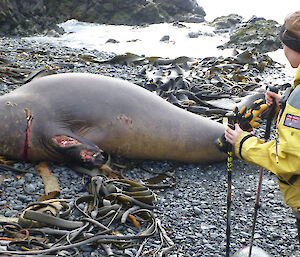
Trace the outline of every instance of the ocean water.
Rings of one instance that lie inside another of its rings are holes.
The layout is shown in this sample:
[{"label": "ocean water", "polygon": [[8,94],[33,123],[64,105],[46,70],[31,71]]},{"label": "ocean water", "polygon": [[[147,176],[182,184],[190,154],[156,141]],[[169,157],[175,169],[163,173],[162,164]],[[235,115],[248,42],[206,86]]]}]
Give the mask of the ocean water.
[{"label": "ocean water", "polygon": [[[38,36],[26,39],[42,42],[46,42],[56,45],[62,45],[75,48],[84,48],[90,50],[97,49],[95,50],[111,52],[118,54],[122,54],[129,52],[140,55],[151,56],[157,56],[169,58],[175,58],[179,56],[186,56],[198,58],[202,58],[212,56],[227,56],[232,55],[232,49],[220,50],[216,47],[223,44],[230,38],[225,36],[215,35],[213,31],[214,28],[204,24],[184,23],[185,27],[177,27],[167,23],[161,24],[155,24],[144,27],[120,26],[97,24],[81,22],[74,20],[70,20],[58,25],[64,28],[67,33],[59,37]],[[253,16],[263,17],[269,19],[274,19],[281,24],[287,14],[295,10],[295,5],[300,7],[299,0],[286,0],[284,3],[280,2],[266,0],[262,1],[254,0],[249,1],[231,0],[224,1],[216,0],[198,0],[199,4],[203,7],[207,14],[206,20],[211,21],[215,18],[224,15],[235,13],[240,14],[246,21]],[[281,63],[288,65],[282,50],[278,50],[269,54],[272,58]],[[199,31],[203,34],[196,38],[190,38],[188,33],[198,33]],[[166,35],[171,39],[167,42],[159,41]],[[116,40],[120,43],[106,43],[110,39]]]},{"label": "ocean water", "polygon": [[[180,56],[198,57],[217,56],[227,54],[231,54],[232,50],[228,51],[222,51],[217,49],[218,46],[226,42],[228,38],[215,35],[213,31],[213,27],[204,24],[188,23],[183,23],[186,27],[181,28],[168,23],[158,24],[154,24],[144,27],[137,27],[121,25],[108,25],[79,22],[76,20],[70,20],[58,25],[68,32],[58,38],[48,37],[32,37],[31,39],[41,42],[49,42],[76,48],[85,48],[90,50],[95,49],[102,51],[113,52],[117,54],[123,54],[127,52],[148,56],[157,56],[170,58],[174,58]],[[200,31],[204,34],[197,38],[189,38],[188,33],[196,33]],[[168,42],[159,41],[165,36],[171,37]],[[106,43],[110,39],[116,40],[120,43]]]}]

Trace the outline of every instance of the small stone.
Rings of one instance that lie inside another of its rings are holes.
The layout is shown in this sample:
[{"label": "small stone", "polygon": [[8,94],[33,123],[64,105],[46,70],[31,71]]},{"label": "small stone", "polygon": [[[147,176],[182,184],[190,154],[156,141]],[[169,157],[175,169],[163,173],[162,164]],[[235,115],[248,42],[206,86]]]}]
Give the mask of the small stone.
[{"label": "small stone", "polygon": [[163,42],[165,41],[169,41],[170,40],[170,36],[169,35],[165,35],[159,40]]},{"label": "small stone", "polygon": [[175,239],[180,241],[185,239],[185,237],[180,235],[177,235],[175,238]]},{"label": "small stone", "polygon": [[15,210],[13,210],[7,209],[5,213],[5,216],[8,217],[15,217],[16,216],[18,212]]},{"label": "small stone", "polygon": [[114,39],[109,39],[105,42],[108,43],[115,43],[113,44],[117,43],[120,43],[118,40]]},{"label": "small stone", "polygon": [[25,180],[30,181],[32,180],[33,176],[33,174],[31,173],[26,173],[24,176]]},{"label": "small stone", "polygon": [[7,205],[7,201],[6,200],[2,200],[1,202],[0,200],[0,206],[4,206]]},{"label": "small stone", "polygon": [[203,230],[209,229],[209,225],[205,224],[206,223],[201,223],[200,228],[201,226],[202,231]]},{"label": "small stone", "polygon": [[24,201],[23,202],[28,200],[29,197],[26,195],[20,194],[19,196],[18,194],[18,198],[20,201]]},{"label": "small stone", "polygon": [[248,191],[245,191],[244,194],[245,197],[251,197],[252,195],[252,193]]},{"label": "small stone", "polygon": [[25,179],[23,178],[22,178],[18,180],[17,183],[19,185],[23,185],[25,183]]},{"label": "small stone", "polygon": [[12,207],[16,210],[22,210],[24,207],[21,205],[17,205],[19,204],[13,206],[15,207]]},{"label": "small stone", "polygon": [[254,239],[257,239],[262,237],[259,233],[255,233],[254,235]]},{"label": "small stone", "polygon": [[32,193],[36,191],[36,189],[35,185],[31,184],[27,184],[25,187],[27,192],[28,191],[30,193]]},{"label": "small stone", "polygon": [[182,194],[177,190],[175,190],[173,194],[174,194],[174,197],[179,198],[183,197],[182,196]]},{"label": "small stone", "polygon": [[202,210],[200,208],[196,207],[194,207],[194,211],[196,215],[201,215],[202,214]]},{"label": "small stone", "polygon": [[16,200],[15,198],[14,203],[16,205],[22,205],[22,202],[20,200]]},{"label": "small stone", "polygon": [[201,32],[189,32],[188,35],[189,38],[198,38],[201,34]]}]

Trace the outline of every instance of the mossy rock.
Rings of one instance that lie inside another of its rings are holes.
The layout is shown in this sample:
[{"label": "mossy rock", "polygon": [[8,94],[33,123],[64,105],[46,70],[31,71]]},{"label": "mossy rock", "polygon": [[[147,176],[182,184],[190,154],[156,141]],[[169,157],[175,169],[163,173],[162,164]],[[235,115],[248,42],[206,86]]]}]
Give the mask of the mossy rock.
[{"label": "mossy rock", "polygon": [[243,18],[242,17],[242,16],[235,14],[231,14],[227,16],[224,16],[218,17],[211,22],[211,25],[215,27],[217,30],[228,29],[233,27],[234,26],[235,26],[241,22]]},{"label": "mossy rock", "polygon": [[272,20],[258,19],[253,22],[249,22],[244,25],[240,27],[230,36],[230,40],[223,46],[226,48],[236,48],[244,50],[254,50],[263,53],[274,51],[282,47],[279,38],[280,26],[277,22]]}]

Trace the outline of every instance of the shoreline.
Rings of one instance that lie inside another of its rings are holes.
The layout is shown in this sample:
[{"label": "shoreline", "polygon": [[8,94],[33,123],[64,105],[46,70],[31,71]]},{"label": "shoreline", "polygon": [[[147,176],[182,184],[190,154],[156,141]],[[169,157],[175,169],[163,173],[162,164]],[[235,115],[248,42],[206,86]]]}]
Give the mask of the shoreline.
[{"label": "shoreline", "polygon": [[[210,256],[219,257],[224,256],[225,251],[226,205],[226,163],[217,163],[209,165],[181,164],[175,168],[174,175],[179,181],[174,188],[156,191],[158,198],[155,211],[156,216],[161,219],[163,227],[167,228],[168,234],[175,243],[177,248],[168,256]],[[0,48],[2,52],[2,56],[17,65],[31,69],[57,69],[61,72],[89,72],[118,77],[129,80],[134,83],[140,82],[139,72],[141,67],[116,64],[101,65],[78,58],[79,55],[95,55],[98,59],[103,60],[113,57],[113,53],[59,47],[48,44],[29,43],[17,38],[13,39],[0,39]],[[284,204],[274,177],[265,171],[262,188],[262,207],[259,211],[254,245],[258,246],[275,256],[285,256],[296,257],[299,253],[299,247],[296,228],[291,210]],[[258,176],[259,172],[257,167],[235,160],[233,168],[232,223],[232,253],[244,246],[249,242]],[[10,215],[5,211],[11,211],[12,216],[19,214],[23,207],[35,198],[29,195],[22,199],[24,195],[23,187],[29,182],[34,193],[36,188],[38,193],[42,192],[43,186],[38,176],[34,178],[29,174],[18,180],[13,172],[1,172],[7,176],[1,186],[0,215]],[[53,174],[57,176],[63,189],[60,198],[67,198],[72,203],[72,192],[79,194],[84,193],[84,188],[76,186],[81,182],[81,176],[62,165],[54,165]],[[147,161],[143,162],[145,168],[161,171],[172,167],[174,163],[166,162]],[[103,252],[86,245],[81,250],[84,256],[102,256]],[[138,165],[129,173],[134,179],[138,176],[146,176],[145,171]],[[14,88],[13,83],[10,85],[0,81],[2,94]],[[12,209],[2,208],[4,200]],[[128,251],[125,256],[134,256],[134,251]],[[22,166],[24,163],[17,163],[16,166]]]}]

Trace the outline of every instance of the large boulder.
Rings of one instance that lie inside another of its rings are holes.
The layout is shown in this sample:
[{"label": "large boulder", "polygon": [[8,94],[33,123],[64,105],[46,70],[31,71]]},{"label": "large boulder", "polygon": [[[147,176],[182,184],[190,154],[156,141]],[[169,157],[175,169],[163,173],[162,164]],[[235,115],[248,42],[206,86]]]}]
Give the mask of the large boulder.
[{"label": "large boulder", "polygon": [[60,33],[57,23],[63,22],[69,19],[76,19],[81,21],[110,24],[139,25],[143,24],[179,21],[187,21],[200,22],[204,21],[205,11],[197,4],[196,0],[99,0],[28,0],[24,1],[14,0],[0,0],[0,35],[30,35],[43,32],[49,30],[55,30]]},{"label": "large boulder", "polygon": [[219,17],[210,24],[216,28],[215,33],[229,33],[230,40],[218,48],[222,49],[227,48],[236,48],[236,49],[252,51],[253,50],[261,53],[265,53],[273,51],[282,48],[279,36],[281,25],[277,22],[273,20],[266,20],[265,18],[253,17],[244,23],[242,16],[234,14],[230,14],[232,15]]},{"label": "large boulder", "polygon": [[256,18],[247,22],[245,26],[241,27],[237,30],[230,36],[230,40],[225,44],[225,47],[234,48],[238,48],[242,50],[254,50],[263,53],[274,51],[282,47],[279,37],[279,34],[281,26],[280,24],[273,20],[258,19]]},{"label": "large boulder", "polygon": [[242,22],[242,16],[236,14],[232,14],[227,16],[222,16],[218,17],[211,22],[211,25],[215,27],[217,33],[228,32],[237,26]]}]

